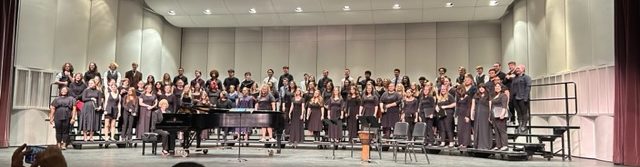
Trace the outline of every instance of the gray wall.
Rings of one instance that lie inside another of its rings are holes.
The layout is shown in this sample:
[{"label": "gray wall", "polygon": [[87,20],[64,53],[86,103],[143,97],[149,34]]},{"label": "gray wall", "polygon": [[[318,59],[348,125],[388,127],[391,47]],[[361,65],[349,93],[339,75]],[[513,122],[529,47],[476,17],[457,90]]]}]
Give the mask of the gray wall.
[{"label": "gray wall", "polygon": [[[123,72],[129,69],[131,62],[139,62],[143,60],[150,63],[140,63],[140,70],[144,73],[158,76],[165,71],[177,71],[181,46],[181,29],[168,24],[163,18],[143,9],[143,0],[23,0],[20,4],[16,50],[16,66],[21,67],[55,71],[59,71],[63,63],[68,62],[73,64],[76,72],[85,72],[89,62],[96,62],[101,72],[105,72],[110,62],[117,62],[120,66],[119,71]],[[14,109],[11,116],[10,145],[16,145],[24,143],[35,144],[47,144],[56,143],[52,128],[43,120],[48,117],[48,111],[43,110],[42,106],[33,106],[33,108],[21,109]],[[16,83],[28,85],[33,83]],[[22,93],[15,96],[24,96]]]},{"label": "gray wall", "polygon": [[[568,119],[572,125],[580,126],[581,130],[572,130],[572,144],[570,148],[574,155],[608,161],[612,161],[613,121],[613,101],[614,71],[612,67],[614,58],[614,26],[613,1],[609,0],[520,0],[515,2],[508,15],[502,17],[502,60],[505,64],[509,61],[515,61],[519,64],[527,65],[527,73],[534,78],[534,84],[541,84],[561,82],[575,82],[578,88],[575,95],[572,86],[569,91],[571,96],[577,95],[578,115]],[[532,102],[531,113],[564,113],[565,104],[561,102]],[[532,97],[539,98],[559,97],[564,96],[564,88],[559,87],[539,87],[532,89]],[[536,116],[532,118],[533,125],[562,125],[567,121],[564,117],[548,116]],[[576,108],[571,107],[570,111],[574,112]],[[571,106],[577,102],[571,101]],[[559,141],[555,144],[560,145]]]},{"label": "gray wall", "polygon": [[480,65],[488,67],[493,63],[501,60],[501,43],[500,22],[457,22],[402,24],[325,26],[283,27],[227,28],[184,28],[182,56],[182,64],[189,75],[193,77],[193,71],[197,69],[205,71],[216,69],[222,72],[222,76],[226,76],[225,71],[230,68],[234,68],[239,75],[248,71],[254,73],[253,77],[261,79],[266,77],[266,69],[271,68],[276,71],[276,76],[280,75],[282,66],[287,65],[291,67],[291,72],[298,81],[305,72],[319,76],[323,69],[329,69],[330,77],[335,79],[342,77],[344,68],[351,68],[353,78],[362,75],[365,70],[372,70],[374,77],[391,78],[394,68],[399,68],[403,74],[409,75],[414,81],[421,75],[431,79],[435,77],[437,67],[443,66],[450,69],[449,75],[455,75],[458,66],[463,66],[468,68]]}]

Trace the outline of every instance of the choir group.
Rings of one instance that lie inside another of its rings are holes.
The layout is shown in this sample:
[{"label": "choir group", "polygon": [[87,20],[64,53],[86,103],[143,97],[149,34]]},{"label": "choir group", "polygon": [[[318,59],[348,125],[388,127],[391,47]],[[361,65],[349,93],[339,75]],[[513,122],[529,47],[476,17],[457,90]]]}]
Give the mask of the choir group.
[{"label": "choir group", "polygon": [[[94,141],[94,132],[100,132],[106,141],[115,141],[116,126],[121,133],[119,140],[130,141],[135,128],[136,139],[140,139],[145,132],[163,132],[154,126],[161,118],[163,113],[193,112],[192,108],[202,108],[195,113],[206,113],[207,108],[247,108],[284,112],[286,124],[285,133],[294,146],[304,141],[305,130],[312,133],[315,141],[323,140],[322,131],[327,139],[333,141],[347,140],[352,142],[360,128],[358,118],[364,116],[375,116],[381,124],[384,137],[390,137],[396,122],[408,122],[410,132],[416,122],[425,122],[427,126],[425,144],[431,146],[507,150],[507,124],[518,122],[517,132],[527,131],[531,79],[525,72],[525,65],[508,62],[508,73],[502,72],[500,63],[494,64],[485,75],[483,66],[476,67],[475,77],[460,66],[454,83],[447,75],[447,69],[442,67],[438,69],[439,76],[432,81],[420,76],[417,82],[411,82],[409,76],[401,76],[400,69],[395,69],[392,78],[372,78],[371,71],[365,71],[364,77],[352,78],[349,68],[344,70],[344,77],[335,81],[329,77],[329,71],[324,69],[319,79],[306,73],[303,79],[297,80],[289,73],[289,67],[283,66],[281,76],[275,78],[273,69],[267,69],[267,77],[260,81],[253,81],[251,72],[245,72],[242,81],[236,77],[233,68],[227,71],[228,76],[221,80],[218,70],[210,70],[208,80],[203,79],[202,72],[195,69],[195,78],[189,81],[185,74],[181,67],[173,78],[166,72],[158,82],[152,74],[144,78],[136,63],[132,63],[130,70],[121,75],[117,63],[111,63],[102,75],[95,63],[90,63],[85,73],[75,73],[72,64],[66,62],[56,77],[56,82],[59,86],[59,95],[51,104],[50,124],[55,124],[57,144],[64,149],[69,140],[70,127],[77,122],[84,141]],[[251,129],[236,128],[231,130],[238,136],[238,140],[248,140]],[[273,140],[273,129],[262,128],[260,141]],[[202,139],[208,138],[209,133],[202,133]],[[326,125],[322,120],[329,120],[334,123]]]}]

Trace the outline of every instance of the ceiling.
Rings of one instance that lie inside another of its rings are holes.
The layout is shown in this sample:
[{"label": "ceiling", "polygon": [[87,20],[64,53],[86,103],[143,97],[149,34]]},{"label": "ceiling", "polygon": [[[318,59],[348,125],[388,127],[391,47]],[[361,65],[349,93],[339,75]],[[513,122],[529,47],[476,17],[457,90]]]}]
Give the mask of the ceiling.
[{"label": "ceiling", "polygon": [[[363,24],[406,23],[485,20],[494,20],[501,17],[513,0],[498,0],[498,6],[489,6],[490,0],[145,0],[146,4],[154,11],[163,16],[172,24],[179,27],[239,27],[262,26],[294,26],[317,25],[340,25]],[[454,7],[444,7],[447,2],[452,2]],[[346,4],[352,9],[348,11],[342,10]],[[401,9],[393,9],[394,4],[399,4]],[[303,11],[299,12],[294,11],[297,7],[301,7]],[[255,8],[256,13],[249,13],[250,8]],[[211,14],[204,14],[207,8]]]}]

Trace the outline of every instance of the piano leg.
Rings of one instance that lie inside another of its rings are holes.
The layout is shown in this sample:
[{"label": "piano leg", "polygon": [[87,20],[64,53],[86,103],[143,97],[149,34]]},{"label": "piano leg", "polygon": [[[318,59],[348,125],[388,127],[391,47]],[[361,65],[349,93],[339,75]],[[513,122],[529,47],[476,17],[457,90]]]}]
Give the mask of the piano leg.
[{"label": "piano leg", "polygon": [[281,148],[282,144],[281,146],[282,136],[282,131],[278,130],[276,134],[276,141],[277,149],[276,153],[279,154],[281,153]]},{"label": "piano leg", "polygon": [[195,134],[196,142],[196,148],[200,148],[201,140],[201,138],[202,130],[196,130],[196,136]]}]

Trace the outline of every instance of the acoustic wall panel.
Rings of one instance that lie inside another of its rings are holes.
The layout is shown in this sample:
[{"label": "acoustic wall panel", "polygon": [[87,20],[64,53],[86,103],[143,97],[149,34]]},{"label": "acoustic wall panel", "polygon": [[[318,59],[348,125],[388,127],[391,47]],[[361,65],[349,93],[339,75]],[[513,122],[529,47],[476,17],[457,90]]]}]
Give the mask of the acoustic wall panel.
[{"label": "acoustic wall panel", "polygon": [[235,40],[236,38],[235,47],[235,70],[243,72],[251,72],[253,77],[255,81],[261,81],[263,76],[267,72],[261,68],[262,62],[262,32],[261,28],[255,28],[251,27],[249,28],[237,28],[235,32]]},{"label": "acoustic wall panel", "polygon": [[54,53],[53,68],[59,71],[59,67],[66,62],[72,63],[76,69],[85,69],[84,64],[86,64],[87,47],[90,15],[91,7],[91,1],[81,0],[67,0],[57,4],[57,15],[55,33]]},{"label": "acoustic wall panel", "polygon": [[180,64],[181,58],[182,37],[181,39],[182,29],[169,24],[164,21],[163,28],[163,33],[162,40],[163,44],[162,59],[162,65],[161,72],[163,73],[168,72],[172,77],[177,74],[177,69],[182,65]]},{"label": "acoustic wall panel", "polygon": [[195,70],[201,70],[203,75],[202,78],[208,78],[209,70],[211,69],[207,68],[208,56],[208,29],[204,28],[199,28],[195,29],[186,29],[183,31],[182,42],[183,42],[181,66],[185,69],[185,75],[191,80],[195,78],[194,75]]},{"label": "acoustic wall panel", "polygon": [[[225,72],[229,69],[233,69],[235,64],[235,28],[210,28],[208,36],[208,59],[207,68],[211,70],[212,69],[217,69],[220,74],[220,79],[227,77],[229,75]],[[236,77],[242,78],[244,72],[238,71],[236,73]]]},{"label": "acoustic wall panel", "polygon": [[146,75],[153,75],[156,77],[156,81],[160,81],[163,74],[170,71],[163,71],[162,65],[157,65],[162,63],[162,58],[163,44],[162,40],[163,26],[162,18],[159,16],[149,12],[144,12],[142,36],[142,50],[141,59],[145,62],[140,64],[140,70],[145,72]]},{"label": "acoustic wall panel", "polygon": [[[133,1],[120,1],[119,10],[115,10],[118,19],[117,26],[113,29],[117,29],[116,46],[116,62],[121,65],[121,71],[125,71],[130,70],[132,61],[144,66],[141,61],[143,18],[143,11],[141,7],[142,6],[141,2],[135,0]],[[143,74],[146,74],[146,71],[142,71]]]},{"label": "acoustic wall panel", "polygon": [[335,86],[341,86],[343,85],[340,80],[344,77],[344,70],[346,66],[346,26],[319,26],[318,29],[318,46],[317,69],[317,76],[320,76],[322,74],[322,70],[326,69],[330,71],[329,77],[333,79]]},{"label": "acoustic wall panel", "polygon": [[59,70],[62,65],[52,65],[54,54],[54,50],[56,19],[57,0],[46,1],[30,0],[23,0],[19,5],[19,19],[17,23],[16,52],[16,65],[38,68],[45,69],[49,69],[53,68]]}]

